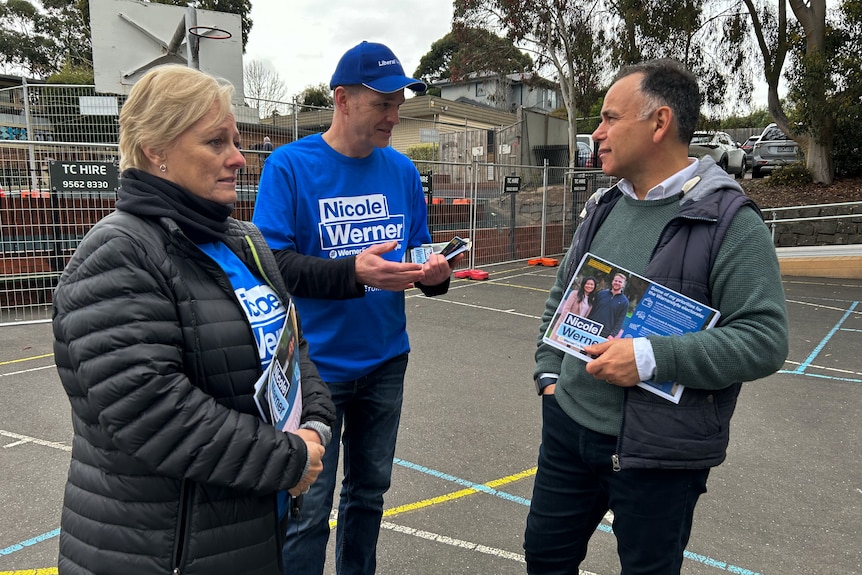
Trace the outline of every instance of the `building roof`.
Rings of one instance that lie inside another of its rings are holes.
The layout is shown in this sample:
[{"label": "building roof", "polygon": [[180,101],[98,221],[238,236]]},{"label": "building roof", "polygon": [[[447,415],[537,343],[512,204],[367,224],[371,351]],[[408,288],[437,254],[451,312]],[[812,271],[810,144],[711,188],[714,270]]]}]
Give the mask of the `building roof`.
[{"label": "building roof", "polygon": [[[517,121],[517,115],[508,111],[495,109],[480,104],[448,100],[435,96],[426,95],[408,98],[400,108],[399,117],[451,123],[463,126],[484,128],[498,126],[511,125]],[[320,109],[315,111],[301,112],[296,117],[296,126],[302,130],[325,131],[332,122],[332,109]],[[294,126],[294,118],[291,114],[262,120],[260,124],[269,124],[288,128]]]}]

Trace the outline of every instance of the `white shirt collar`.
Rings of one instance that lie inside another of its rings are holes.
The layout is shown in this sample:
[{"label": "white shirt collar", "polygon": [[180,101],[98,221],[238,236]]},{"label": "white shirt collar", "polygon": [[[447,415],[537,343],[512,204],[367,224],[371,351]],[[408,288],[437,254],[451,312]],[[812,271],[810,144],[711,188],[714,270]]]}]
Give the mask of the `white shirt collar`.
[{"label": "white shirt collar", "polygon": [[[649,190],[644,199],[647,200],[661,200],[680,193],[684,184],[694,176],[698,162],[696,158],[689,158],[689,165],[685,168],[676,173]],[[617,186],[623,194],[635,199],[638,199],[634,191],[633,186],[627,179],[623,178],[617,182]]]}]

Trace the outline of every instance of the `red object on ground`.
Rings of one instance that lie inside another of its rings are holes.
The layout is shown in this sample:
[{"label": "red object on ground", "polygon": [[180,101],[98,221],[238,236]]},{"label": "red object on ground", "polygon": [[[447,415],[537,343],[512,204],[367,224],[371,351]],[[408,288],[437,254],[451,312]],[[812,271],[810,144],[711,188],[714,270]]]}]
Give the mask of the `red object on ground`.
[{"label": "red object on ground", "polygon": [[467,270],[459,270],[453,273],[454,277],[460,279],[483,280],[487,280],[489,276],[489,273],[482,270],[474,269],[469,269]]}]

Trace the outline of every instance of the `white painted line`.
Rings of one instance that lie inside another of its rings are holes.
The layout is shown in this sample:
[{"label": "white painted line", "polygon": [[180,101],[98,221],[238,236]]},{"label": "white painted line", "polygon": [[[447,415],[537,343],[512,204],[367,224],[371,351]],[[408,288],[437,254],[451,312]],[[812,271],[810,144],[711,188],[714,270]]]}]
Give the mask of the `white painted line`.
[{"label": "white painted line", "polygon": [[495,308],[473,304],[444,299],[440,297],[435,297],[431,298],[427,298],[427,301],[436,302],[442,304],[451,304],[456,305],[489,311],[507,314],[537,320],[541,320],[541,316],[537,316],[533,315]]},{"label": "white painted line", "polygon": [[35,368],[13,372],[7,373],[0,373],[0,377],[5,377],[24,374],[43,370],[48,369],[54,369],[57,367],[52,363],[51,365]]},{"label": "white painted line", "polygon": [[[810,364],[806,367],[809,369],[815,369],[849,375],[862,376],[862,372],[822,366],[814,364]],[[801,362],[793,361],[789,360],[785,360],[785,363],[798,366],[803,364]]]},{"label": "white painted line", "polygon": [[[523,555],[503,550],[426,531],[416,529],[384,521],[381,524],[381,528],[452,546],[470,550],[489,555],[506,559],[520,563],[525,563],[525,559]],[[597,575],[595,573],[579,570],[579,575]]]},{"label": "white painted line", "polygon": [[64,451],[71,451],[72,447],[58,442],[49,441],[23,435],[4,430],[0,430],[0,436],[4,436],[18,440],[18,441],[5,445],[2,447],[7,448],[26,443],[31,443]]}]

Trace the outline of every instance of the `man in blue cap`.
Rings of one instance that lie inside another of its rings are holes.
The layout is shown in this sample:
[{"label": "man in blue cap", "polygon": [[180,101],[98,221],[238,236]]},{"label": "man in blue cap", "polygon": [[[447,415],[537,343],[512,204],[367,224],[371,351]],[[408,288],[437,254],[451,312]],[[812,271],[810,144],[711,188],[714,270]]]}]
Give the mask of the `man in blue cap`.
[{"label": "man in blue cap", "polygon": [[253,219],[274,251],[299,313],[311,356],[332,393],[337,418],[323,462],[325,468],[304,498],[300,514],[291,518],[284,550],[285,572],[293,574],[323,574],[340,443],[344,449],[344,476],[338,509],[336,568],[339,575],[375,573],[376,549],[385,492],[389,489],[409,348],[406,326],[404,290],[414,285],[430,296],[447,292],[452,269],[444,257],[435,253],[425,264],[403,263],[406,250],[431,241],[427,225],[426,205],[418,172],[410,159],[388,146],[393,127],[399,123],[398,110],[405,100],[404,90],[425,91],[424,83],[406,76],[397,57],[383,44],[363,42],[343,55],[331,80],[335,110],[330,128],[325,133],[312,135],[275,150],[264,165]]}]

